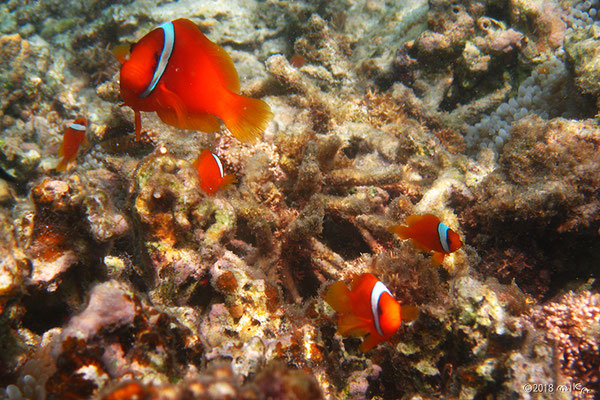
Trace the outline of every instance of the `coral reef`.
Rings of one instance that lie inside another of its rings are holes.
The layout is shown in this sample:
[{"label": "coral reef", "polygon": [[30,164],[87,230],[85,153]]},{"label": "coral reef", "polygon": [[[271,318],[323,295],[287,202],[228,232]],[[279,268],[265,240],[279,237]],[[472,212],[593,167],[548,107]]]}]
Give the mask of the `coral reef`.
[{"label": "coral reef", "polygon": [[[0,3],[0,169],[0,256],[0,399],[211,399],[594,398],[600,393],[598,370],[600,188],[597,65],[598,1],[569,0],[446,0],[301,2],[241,0],[218,2],[91,1],[85,4],[44,0]],[[213,133],[180,130],[165,124],[153,113],[144,113],[142,140],[134,141],[134,113],[120,105],[119,67],[110,50],[120,43],[132,43],[162,22],[187,17],[233,58],[244,94],[267,101],[275,116],[259,142],[248,146],[221,129]],[[403,323],[397,334],[365,354],[360,351],[361,339],[336,335],[336,315],[322,298],[330,284],[372,272],[401,304],[418,306],[419,316],[413,323]],[[464,246],[435,267],[431,256],[388,231],[411,215],[433,213],[460,235]],[[204,148],[214,153],[238,182],[210,196],[202,192],[193,162]],[[88,144],[64,173],[55,171],[64,127],[77,116],[89,119]]]},{"label": "coral reef", "polygon": [[591,398],[592,394],[600,392],[600,361],[597,356],[600,344],[597,333],[600,329],[600,294],[592,294],[587,290],[577,294],[569,292],[558,300],[535,308],[528,317],[533,326],[541,330],[548,342],[552,344],[563,375],[567,383],[581,388],[574,393],[574,397]]}]

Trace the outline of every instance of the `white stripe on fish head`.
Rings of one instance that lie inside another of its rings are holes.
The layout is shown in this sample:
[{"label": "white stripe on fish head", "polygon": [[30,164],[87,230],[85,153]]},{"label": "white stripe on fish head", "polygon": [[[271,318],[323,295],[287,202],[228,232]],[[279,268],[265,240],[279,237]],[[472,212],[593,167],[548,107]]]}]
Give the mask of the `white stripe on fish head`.
[{"label": "white stripe on fish head", "polygon": [[160,26],[164,35],[164,42],[159,61],[153,75],[152,79],[146,89],[140,94],[139,98],[145,98],[149,96],[155,88],[158,82],[164,73],[167,66],[174,47],[175,34],[174,30],[174,26],[171,21]]},{"label": "white stripe on fish head", "polygon": [[81,132],[85,132],[87,128],[85,125],[76,123],[71,123],[70,128],[77,131]]},{"label": "white stripe on fish head", "polygon": [[380,321],[379,316],[379,302],[382,294],[386,292],[391,295],[390,291],[387,288],[381,281],[377,281],[372,290],[371,295],[371,309],[375,327],[378,333],[382,336],[384,335],[381,329]]},{"label": "white stripe on fish head", "polygon": [[450,253],[450,246],[448,240],[448,235],[449,227],[446,225],[440,222],[438,225],[438,235],[440,243],[443,249],[446,253]]},{"label": "white stripe on fish head", "polygon": [[224,176],[224,170],[221,162],[219,158],[215,154],[211,152],[211,154],[215,160],[219,168],[220,172],[220,175],[222,179]]}]

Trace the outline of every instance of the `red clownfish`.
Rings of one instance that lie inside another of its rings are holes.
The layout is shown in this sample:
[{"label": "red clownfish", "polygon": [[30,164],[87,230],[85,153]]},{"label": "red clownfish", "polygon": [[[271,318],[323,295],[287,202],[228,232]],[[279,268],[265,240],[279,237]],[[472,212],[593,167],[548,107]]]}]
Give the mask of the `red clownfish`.
[{"label": "red clownfish", "polygon": [[440,221],[438,217],[432,214],[427,214],[423,215],[414,215],[410,216],[405,220],[408,226],[394,225],[389,228],[389,231],[395,233],[402,239],[412,239],[413,243],[420,249],[426,252],[434,251],[433,259],[434,265],[439,265],[443,262],[445,255],[453,252],[459,249],[462,245],[461,239],[457,233]]},{"label": "red clownfish", "polygon": [[120,90],[124,103],[135,111],[135,119],[136,139],[139,140],[141,132],[141,120],[140,111],[155,111],[163,122],[179,128],[215,132],[220,128],[219,117],[236,138],[242,141],[255,141],[263,132],[273,116],[269,106],[264,101],[239,95],[240,87],[239,79],[231,58],[221,47],[207,39],[192,21],[185,19],[178,19],[162,25],[147,34],[130,48],[119,46],[113,52],[122,64],[120,72]]},{"label": "red clownfish", "polygon": [[56,168],[57,171],[64,171],[69,163],[75,160],[80,145],[87,146],[88,142],[86,136],[86,132],[88,121],[84,118],[78,118],[72,122],[63,134],[63,141],[59,151],[59,157],[63,157],[62,158]]},{"label": "red clownfish", "polygon": [[193,165],[198,172],[200,180],[200,185],[202,189],[206,194],[211,195],[217,192],[221,188],[226,188],[231,184],[237,182],[235,176],[232,174],[224,175],[224,170],[220,159],[214,154],[207,149],[204,149]]},{"label": "red clownfish", "polygon": [[381,342],[390,339],[400,327],[402,320],[415,320],[419,313],[415,306],[402,306],[395,300],[386,286],[370,273],[364,273],[353,280],[350,291],[344,282],[340,281],[331,285],[327,291],[325,300],[339,315],[338,328],[337,332],[344,336],[361,336],[368,335],[360,346],[361,351],[367,352]]}]

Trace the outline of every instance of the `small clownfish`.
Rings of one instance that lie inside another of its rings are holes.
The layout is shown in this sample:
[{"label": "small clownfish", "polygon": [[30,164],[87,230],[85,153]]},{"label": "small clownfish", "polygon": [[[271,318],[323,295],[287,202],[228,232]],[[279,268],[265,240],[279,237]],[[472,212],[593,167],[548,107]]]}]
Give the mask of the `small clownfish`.
[{"label": "small clownfish", "polygon": [[204,149],[193,164],[198,172],[200,180],[200,185],[203,191],[208,195],[212,195],[222,188],[226,188],[233,183],[238,182],[233,174],[224,175],[224,170],[220,159],[214,154],[207,149]]},{"label": "small clownfish", "polygon": [[237,73],[230,57],[223,48],[207,39],[192,21],[185,19],[179,19],[166,23],[150,32],[132,46],[117,46],[113,52],[122,65],[120,72],[120,90],[124,103],[134,110],[135,120],[136,140],[140,140],[141,130],[141,118],[140,111],[155,111],[164,123],[180,128],[204,131],[209,133],[217,131],[220,126],[219,118],[223,121],[232,134],[241,141],[253,142],[262,135],[273,115],[268,104],[261,100],[240,95],[240,85]]},{"label": "small clownfish", "polygon": [[88,142],[86,135],[86,132],[88,123],[85,118],[76,118],[69,126],[63,134],[63,141],[59,151],[59,157],[63,157],[55,169],[60,172],[65,171],[68,164],[75,160],[80,146],[87,146]]},{"label": "small clownfish", "polygon": [[426,252],[434,251],[433,259],[434,265],[439,265],[443,262],[445,255],[453,252],[459,249],[462,245],[461,239],[457,233],[440,221],[438,217],[432,214],[426,214],[424,215],[414,215],[407,217],[406,222],[408,226],[394,225],[389,228],[389,231],[395,233],[402,239],[411,239],[416,247]]},{"label": "small clownfish", "polygon": [[338,328],[337,332],[344,336],[361,336],[368,335],[360,346],[361,352],[367,352],[381,342],[391,338],[399,328],[402,320],[410,321],[416,319],[419,310],[414,306],[402,306],[395,300],[386,286],[370,273],[364,273],[352,281],[350,291],[344,282],[340,281],[332,284],[327,291],[325,300],[339,315]]}]

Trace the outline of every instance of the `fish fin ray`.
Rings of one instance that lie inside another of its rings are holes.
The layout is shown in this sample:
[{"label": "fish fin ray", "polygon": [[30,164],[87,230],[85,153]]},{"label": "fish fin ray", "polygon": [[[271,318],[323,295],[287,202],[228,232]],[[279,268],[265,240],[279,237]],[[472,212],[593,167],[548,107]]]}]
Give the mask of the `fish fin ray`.
[{"label": "fish fin ray", "polygon": [[228,53],[219,45],[210,41],[192,21],[185,19],[178,19],[176,21],[179,25],[192,33],[192,37],[196,38],[196,39],[202,48],[206,49],[218,66],[217,71],[220,74],[227,89],[235,93],[239,93],[240,89],[240,84],[238,75],[233,62]]},{"label": "fish fin ray", "polygon": [[433,262],[435,266],[438,266],[442,264],[444,260],[445,256],[445,254],[441,252],[434,252],[432,259]]},{"label": "fish fin ray", "polygon": [[354,314],[344,314],[340,315],[338,323],[338,328],[337,332],[341,335],[346,336],[351,336],[358,337],[366,335],[369,331],[370,321],[359,317]]},{"label": "fish fin ray", "polygon": [[223,177],[223,184],[222,189],[226,189],[232,185],[233,184],[238,182],[234,174],[228,174]]},{"label": "fish fin ray", "polygon": [[407,305],[403,305],[402,304],[400,314],[401,312],[401,320],[404,321],[411,321],[415,320],[418,316],[419,314],[419,310],[417,306]]},{"label": "fish fin ray", "polygon": [[59,162],[55,168],[55,169],[57,172],[61,172],[65,171],[68,164],[68,161],[64,156]]},{"label": "fish fin ray", "polygon": [[122,65],[125,62],[130,51],[130,47],[132,47],[128,44],[119,44],[112,48],[112,52],[113,54]]},{"label": "fish fin ray", "polygon": [[216,116],[208,113],[188,113],[185,105],[179,96],[162,85],[160,88],[162,94],[164,94],[164,100],[165,104],[160,104],[161,106],[157,111],[159,118],[165,123],[183,129],[197,130],[209,133],[218,131],[220,127],[220,123]]},{"label": "fish fin ray", "polygon": [[223,117],[223,121],[232,134],[240,141],[245,142],[254,143],[261,137],[264,131],[273,117],[273,114],[268,104],[262,100],[234,94],[232,94],[232,98],[230,102],[230,106],[226,108]]},{"label": "fish fin ray", "polygon": [[364,353],[368,352],[369,351],[382,341],[381,339],[372,333],[371,333],[364,339],[360,346],[360,350]]},{"label": "fish fin ray", "polygon": [[325,300],[333,309],[339,313],[348,313],[352,312],[351,301],[350,296],[350,292],[345,283],[341,281],[339,281],[332,284],[327,291]]},{"label": "fish fin ray", "polygon": [[396,233],[400,238],[405,240],[410,238],[409,231],[409,227],[401,225],[393,225],[388,228],[388,232],[389,231],[393,233]]}]

